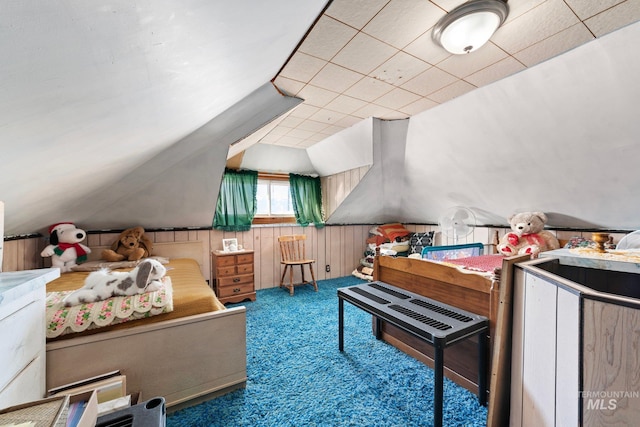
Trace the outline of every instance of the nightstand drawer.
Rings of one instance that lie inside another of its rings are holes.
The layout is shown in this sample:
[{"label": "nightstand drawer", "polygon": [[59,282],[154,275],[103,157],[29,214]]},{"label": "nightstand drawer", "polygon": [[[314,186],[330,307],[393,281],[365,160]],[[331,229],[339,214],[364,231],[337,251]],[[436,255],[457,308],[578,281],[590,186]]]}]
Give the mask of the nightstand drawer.
[{"label": "nightstand drawer", "polygon": [[231,277],[219,277],[218,282],[219,287],[233,286],[248,283],[253,285],[253,275],[249,274],[250,275],[239,275]]},{"label": "nightstand drawer", "polygon": [[235,256],[229,255],[231,256],[221,256],[217,258],[217,262],[216,263],[218,267],[231,266],[235,266],[236,262]]},{"label": "nightstand drawer", "polygon": [[252,262],[251,264],[240,264],[236,266],[237,272],[239,274],[252,274],[254,270],[254,266]]},{"label": "nightstand drawer", "polygon": [[240,284],[233,286],[223,286],[219,287],[219,293],[218,297],[221,298],[229,297],[242,294],[254,292],[253,282],[250,283]]},{"label": "nightstand drawer", "polygon": [[251,254],[244,254],[238,255],[236,256],[237,260],[236,263],[239,264],[253,264],[253,253],[249,253]]},{"label": "nightstand drawer", "polygon": [[228,276],[232,276],[236,274],[236,267],[235,265],[232,265],[228,266],[219,266],[216,270],[216,276],[219,277]]}]

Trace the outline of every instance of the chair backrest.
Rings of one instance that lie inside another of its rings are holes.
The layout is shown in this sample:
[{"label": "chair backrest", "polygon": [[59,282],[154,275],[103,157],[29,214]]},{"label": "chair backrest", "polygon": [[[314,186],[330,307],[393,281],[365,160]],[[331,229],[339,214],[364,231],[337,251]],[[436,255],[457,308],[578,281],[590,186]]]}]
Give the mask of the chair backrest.
[{"label": "chair backrest", "polygon": [[306,235],[283,235],[278,237],[278,239],[280,246],[281,258],[282,262],[299,261],[306,259],[305,245]]},{"label": "chair backrest", "polygon": [[425,259],[438,260],[456,259],[482,255],[484,251],[484,245],[481,243],[473,243],[469,244],[465,244],[441,246],[431,246],[424,247],[421,254],[421,258]]}]

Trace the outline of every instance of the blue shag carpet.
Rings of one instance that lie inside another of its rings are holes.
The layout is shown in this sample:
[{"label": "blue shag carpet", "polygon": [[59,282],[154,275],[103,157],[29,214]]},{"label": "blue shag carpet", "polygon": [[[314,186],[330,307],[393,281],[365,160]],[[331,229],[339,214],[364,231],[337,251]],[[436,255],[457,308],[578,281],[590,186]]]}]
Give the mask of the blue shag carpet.
[{"label": "blue shag carpet", "polygon": [[[309,286],[296,288],[293,298],[283,289],[276,288],[257,291],[257,301],[243,303],[247,309],[247,387],[190,408],[177,411],[167,417],[167,426],[253,426],[373,426],[378,427],[393,426],[404,427],[433,425],[433,372],[430,368],[386,343],[376,340],[371,331],[371,316],[345,301],[344,308],[344,353],[338,351],[338,288],[365,282],[354,277],[318,281],[319,293]],[[444,389],[444,425],[449,426],[486,426],[487,409],[479,405],[475,395],[445,378]]]}]

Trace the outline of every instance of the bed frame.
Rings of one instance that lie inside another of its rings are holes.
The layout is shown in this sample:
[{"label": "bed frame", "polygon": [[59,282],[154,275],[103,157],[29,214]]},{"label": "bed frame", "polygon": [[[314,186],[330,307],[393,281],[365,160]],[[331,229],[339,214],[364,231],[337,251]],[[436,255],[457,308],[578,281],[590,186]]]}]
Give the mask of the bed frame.
[{"label": "bed frame", "polygon": [[[500,275],[500,279],[492,280],[477,274],[463,273],[456,268],[445,265],[413,258],[382,256],[376,255],[374,263],[373,280],[381,281],[442,302],[489,318],[490,325],[487,361],[487,372],[491,372],[491,361],[493,356],[500,298],[501,281],[505,275]],[[474,393],[478,390],[477,339],[474,337],[445,349],[445,376]],[[433,349],[400,329],[383,321],[381,329],[382,338],[399,349],[433,367]],[[503,260],[502,271],[509,270],[521,257],[510,257]]]},{"label": "bed frame", "polygon": [[[46,346],[46,382],[49,389],[119,369],[126,377],[127,392],[131,393],[138,392],[143,400],[158,396],[164,397],[169,411],[192,405],[244,386],[246,382],[246,310],[243,306],[119,330],[49,342]],[[178,256],[195,258],[201,266],[203,257],[202,241],[154,244],[154,255],[172,257]],[[92,254],[99,254],[103,248],[92,248]]]}]

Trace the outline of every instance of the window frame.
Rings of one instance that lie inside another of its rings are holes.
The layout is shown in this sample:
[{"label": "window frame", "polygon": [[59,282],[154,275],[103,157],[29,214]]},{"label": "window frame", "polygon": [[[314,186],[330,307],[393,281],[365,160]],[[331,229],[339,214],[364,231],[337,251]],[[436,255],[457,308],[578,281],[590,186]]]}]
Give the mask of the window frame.
[{"label": "window frame", "polygon": [[[255,225],[273,224],[290,223],[296,223],[295,215],[271,216],[259,216],[256,214],[253,219],[252,224]],[[289,182],[289,174],[284,174],[270,173],[258,172],[258,180],[283,181]]]}]

